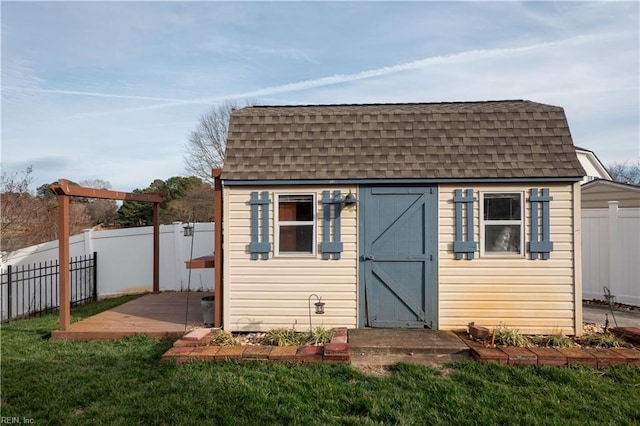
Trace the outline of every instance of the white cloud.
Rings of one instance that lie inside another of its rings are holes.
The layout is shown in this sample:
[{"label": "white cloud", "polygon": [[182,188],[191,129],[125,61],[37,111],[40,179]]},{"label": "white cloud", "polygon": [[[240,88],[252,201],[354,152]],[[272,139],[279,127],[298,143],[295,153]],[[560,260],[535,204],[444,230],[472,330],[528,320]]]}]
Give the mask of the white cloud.
[{"label": "white cloud", "polygon": [[2,61],[2,94],[3,98],[17,99],[32,98],[31,92],[39,90],[44,81],[36,75],[32,68],[33,64],[32,62],[19,57],[14,57]]},{"label": "white cloud", "polygon": [[491,60],[508,57],[512,58],[526,53],[564,47],[573,47],[587,42],[605,38],[616,37],[616,35],[591,35],[587,36],[579,36],[564,40],[539,43],[530,45],[496,49],[480,49],[421,59],[409,62],[351,74],[341,74],[269,87],[238,93],[232,93],[224,95],[160,103],[136,107],[78,114],[74,117],[85,117],[124,113],[147,110],[177,107],[185,105],[207,105],[230,99],[256,98],[278,94],[300,91],[361,80],[387,76],[412,70],[423,69],[439,66]]},{"label": "white cloud", "polygon": [[181,102],[185,100],[170,98],[165,98],[146,96],[130,95],[126,95],[111,93],[90,92],[73,90],[53,89],[9,87],[7,89],[11,91],[20,92],[20,91],[27,92],[41,93],[63,95],[84,96],[88,97],[111,98],[137,100],[146,100],[170,102]]},{"label": "white cloud", "polygon": [[[606,162],[638,152],[638,119],[639,31],[637,3],[553,2],[403,2],[287,3],[285,8],[268,3],[165,2],[112,3],[11,3],[2,4],[2,153],[5,164],[38,164],[44,183],[64,176],[74,180],[93,178],[109,179],[117,190],[143,187],[153,180],[183,173],[181,149],[198,117],[214,104],[225,100],[251,98],[261,103],[284,104],[447,101],[524,98],[565,107],[576,144],[592,149]],[[69,159],[63,164],[55,158]]]}]

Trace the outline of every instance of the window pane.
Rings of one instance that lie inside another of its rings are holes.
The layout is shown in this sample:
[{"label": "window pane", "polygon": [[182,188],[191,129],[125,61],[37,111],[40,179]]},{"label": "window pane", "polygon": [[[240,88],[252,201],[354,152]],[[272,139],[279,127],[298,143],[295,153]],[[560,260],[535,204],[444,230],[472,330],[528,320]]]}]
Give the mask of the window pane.
[{"label": "window pane", "polygon": [[485,252],[497,252],[520,253],[520,225],[485,225]]},{"label": "window pane", "polygon": [[521,220],[521,194],[484,194],[484,220]]},{"label": "window pane", "polygon": [[279,248],[280,252],[313,253],[313,225],[303,225],[299,226],[293,225],[288,225],[284,226],[280,226],[279,243]]},{"label": "window pane", "polygon": [[313,195],[281,195],[279,198],[279,221],[313,221]]}]

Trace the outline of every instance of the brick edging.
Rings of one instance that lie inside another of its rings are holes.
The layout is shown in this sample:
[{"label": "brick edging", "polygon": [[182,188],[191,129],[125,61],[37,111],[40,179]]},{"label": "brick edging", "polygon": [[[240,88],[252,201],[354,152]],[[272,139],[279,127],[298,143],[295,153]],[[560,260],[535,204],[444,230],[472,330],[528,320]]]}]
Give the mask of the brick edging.
[{"label": "brick edging", "polygon": [[210,346],[210,333],[190,333],[175,342],[173,347],[161,356],[161,362],[172,361],[179,363],[185,363],[192,360],[215,361],[235,360],[244,361],[253,361],[257,360],[268,361],[298,363],[350,363],[349,345],[347,341],[347,328],[334,328],[331,341],[323,346],[275,346],[261,345],[239,346]]},{"label": "brick edging", "polygon": [[464,331],[456,331],[455,334],[469,347],[474,358],[482,362],[491,362],[508,365],[536,365],[557,366],[584,365],[599,369],[614,365],[621,365],[640,366],[640,350],[631,348],[588,348],[584,347],[562,348],[538,347],[504,347],[500,346],[488,347],[483,343],[471,339],[468,333]]},{"label": "brick edging", "polygon": [[583,365],[599,369],[614,365],[621,365],[640,366],[640,350],[631,348],[580,348],[518,347],[503,347],[497,346],[493,348],[486,347],[482,344],[461,337],[464,343],[468,345],[474,358],[483,362],[491,362],[508,365],[535,365],[558,366]]}]

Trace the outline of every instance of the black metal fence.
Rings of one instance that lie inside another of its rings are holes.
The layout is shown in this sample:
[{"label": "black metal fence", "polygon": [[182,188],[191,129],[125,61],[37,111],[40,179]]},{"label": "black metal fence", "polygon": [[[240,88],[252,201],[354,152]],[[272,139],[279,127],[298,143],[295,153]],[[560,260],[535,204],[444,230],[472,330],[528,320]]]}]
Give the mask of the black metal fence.
[{"label": "black metal fence", "polygon": [[[58,260],[29,265],[7,266],[0,271],[0,317],[2,322],[7,322],[20,318],[26,318],[57,311],[59,307],[59,264]],[[73,257],[70,261],[70,299],[73,306],[97,300],[97,252],[90,256]]]}]

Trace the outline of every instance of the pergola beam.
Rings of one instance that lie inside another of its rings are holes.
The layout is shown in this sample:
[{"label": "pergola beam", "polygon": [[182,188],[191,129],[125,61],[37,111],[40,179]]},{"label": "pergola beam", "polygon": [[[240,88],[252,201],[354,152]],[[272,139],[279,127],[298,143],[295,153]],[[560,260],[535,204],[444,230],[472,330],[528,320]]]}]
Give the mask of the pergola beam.
[{"label": "pergola beam", "polygon": [[89,188],[76,185],[71,185],[67,179],[60,179],[57,185],[52,185],[51,188],[57,195],[62,195],[91,198],[108,199],[114,200],[133,201],[159,203],[163,201],[163,194],[159,193],[131,193],[101,189]]},{"label": "pergola beam", "polygon": [[60,179],[57,184],[51,185],[51,189],[57,194],[59,210],[58,219],[59,259],[59,320],[61,330],[67,330],[70,326],[70,306],[71,302],[70,293],[69,222],[69,197],[80,197],[143,202],[153,202],[153,292],[159,292],[159,204],[164,200],[164,195],[159,193],[131,193],[71,185],[67,179]]}]

